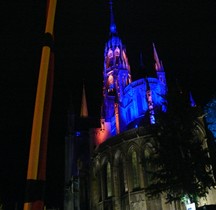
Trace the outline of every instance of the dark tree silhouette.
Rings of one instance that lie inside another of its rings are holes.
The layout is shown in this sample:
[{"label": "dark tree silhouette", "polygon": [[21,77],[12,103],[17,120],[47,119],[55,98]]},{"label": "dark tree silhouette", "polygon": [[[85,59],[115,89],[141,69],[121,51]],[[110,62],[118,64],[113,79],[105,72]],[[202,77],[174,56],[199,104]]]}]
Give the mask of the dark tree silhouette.
[{"label": "dark tree silhouette", "polygon": [[150,176],[150,182],[146,189],[146,195],[149,197],[154,197],[166,192],[166,200],[168,204],[174,201],[181,201],[186,196],[193,202],[198,203],[198,198],[206,196],[209,189],[216,185],[213,176],[211,160],[208,149],[206,146],[206,136],[203,136],[202,129],[202,124],[199,117],[201,114],[199,107],[192,107],[184,101],[186,101],[184,97],[182,97],[180,101],[174,99],[172,100],[167,113],[162,114],[161,116],[157,116],[157,147],[152,155],[148,159],[147,161],[151,168],[148,172]]}]

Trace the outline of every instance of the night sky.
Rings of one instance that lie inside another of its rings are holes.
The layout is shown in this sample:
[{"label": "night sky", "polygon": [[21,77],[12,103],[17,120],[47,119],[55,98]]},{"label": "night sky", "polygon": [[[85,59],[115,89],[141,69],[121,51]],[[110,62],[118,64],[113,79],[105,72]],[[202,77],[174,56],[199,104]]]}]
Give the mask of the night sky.
[{"label": "night sky", "polygon": [[[153,63],[152,42],[154,42],[159,56],[163,63],[167,77],[171,80],[175,77],[191,90],[195,100],[199,104],[205,105],[216,92],[215,78],[216,66],[216,2],[212,0],[187,0],[179,1],[167,0],[143,1],[127,0],[115,0],[114,5],[114,15],[118,33],[126,47],[132,74],[134,80],[144,75],[152,69]],[[1,10],[0,17],[0,93],[1,98],[0,107],[1,114],[0,121],[0,198],[8,209],[13,209],[16,201],[22,209],[27,171],[29,146],[30,142],[35,99],[42,47],[42,41],[45,25],[46,1],[31,1],[24,0],[11,2],[1,1],[0,6]],[[57,1],[57,6],[54,30],[55,38],[55,69],[52,110],[50,124],[47,171],[47,202],[60,207],[62,203],[64,164],[64,140],[67,128],[67,110],[72,103],[76,112],[80,113],[80,104],[83,81],[85,84],[90,116],[99,116],[102,96],[102,80],[104,48],[106,42],[109,37],[109,21],[110,21],[108,0],[82,1],[66,1]],[[140,56],[141,52],[144,65],[143,73],[140,69]]]}]

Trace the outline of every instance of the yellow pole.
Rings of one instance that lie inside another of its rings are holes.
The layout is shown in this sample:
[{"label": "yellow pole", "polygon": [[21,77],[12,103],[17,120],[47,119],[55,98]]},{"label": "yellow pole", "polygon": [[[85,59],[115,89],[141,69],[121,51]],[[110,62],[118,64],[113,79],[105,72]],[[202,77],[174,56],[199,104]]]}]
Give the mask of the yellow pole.
[{"label": "yellow pole", "polygon": [[45,93],[47,77],[47,69],[49,64],[50,48],[46,46],[43,48],[41,61],[41,65],[38,82],[38,86],[37,90],[35,106],[34,115],[33,125],[32,129],[31,142],[29,158],[29,164],[27,176],[27,179],[35,179],[37,178],[37,174],[39,155],[40,142],[43,114],[44,103],[45,97]]},{"label": "yellow pole", "polygon": [[[39,157],[40,144],[41,136],[42,124],[44,108],[44,105],[46,89],[47,78],[50,56],[50,51],[51,51],[50,47],[46,46],[44,46],[42,50],[41,60],[38,81],[36,97],[34,113],[32,129],[31,140],[29,156],[28,168],[27,177],[27,181],[30,180],[37,180],[38,167]],[[53,30],[55,14],[57,0],[50,0],[48,9],[45,33],[49,33],[53,36]],[[24,210],[30,210],[31,208],[31,202],[26,202],[28,203],[24,203]]]}]

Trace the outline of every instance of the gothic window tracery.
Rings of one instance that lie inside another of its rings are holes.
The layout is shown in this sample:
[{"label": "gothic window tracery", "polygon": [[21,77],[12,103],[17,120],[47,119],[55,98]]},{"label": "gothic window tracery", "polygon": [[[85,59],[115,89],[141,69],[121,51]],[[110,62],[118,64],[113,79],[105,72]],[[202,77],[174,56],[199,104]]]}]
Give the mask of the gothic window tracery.
[{"label": "gothic window tracery", "polygon": [[114,50],[115,60],[115,65],[119,65],[120,59],[120,51],[119,47],[116,47],[115,52]]},{"label": "gothic window tracery", "polygon": [[111,182],[112,184],[111,177],[111,166],[109,162],[108,161],[106,168],[106,173],[107,187],[107,197],[110,197],[112,194],[112,186]]},{"label": "gothic window tracery", "polygon": [[109,68],[113,66],[114,59],[113,56],[113,50],[111,49],[109,49],[107,54],[106,63],[106,68]]},{"label": "gothic window tracery", "polygon": [[133,189],[135,189],[139,187],[139,181],[138,166],[138,162],[137,155],[136,151],[132,151],[131,157],[131,161],[132,177],[132,185]]},{"label": "gothic window tracery", "polygon": [[122,156],[119,161],[118,171],[119,177],[120,193],[122,195],[124,195],[128,190],[127,182],[125,172],[125,168],[126,168],[124,163],[124,159],[123,161]]},{"label": "gothic window tracery", "polygon": [[148,172],[153,172],[154,170],[154,168],[151,162],[152,161],[149,161],[152,156],[155,155],[155,145],[152,145],[155,143],[151,144],[153,143],[147,143],[144,148],[144,175],[145,185],[148,186],[150,184],[151,180],[151,173]]},{"label": "gothic window tracery", "polygon": [[111,172],[111,165],[109,161],[108,161],[104,164],[103,169],[102,176],[103,176],[102,181],[104,188],[103,186],[104,190],[104,194],[105,198],[108,198],[112,196],[112,187]]},{"label": "gothic window tracery", "polygon": [[111,72],[108,76],[107,81],[107,87],[108,85],[107,89],[108,87],[108,92],[110,92],[114,90],[114,78]]}]

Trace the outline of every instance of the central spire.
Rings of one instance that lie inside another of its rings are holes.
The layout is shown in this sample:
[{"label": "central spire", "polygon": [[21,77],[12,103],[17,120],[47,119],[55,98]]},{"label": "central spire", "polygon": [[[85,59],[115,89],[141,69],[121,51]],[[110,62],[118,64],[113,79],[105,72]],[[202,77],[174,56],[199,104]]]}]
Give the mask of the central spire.
[{"label": "central spire", "polygon": [[113,3],[112,0],[109,1],[110,7],[110,34],[112,35],[116,35],[117,33],[116,25],[114,21],[113,7]]}]

